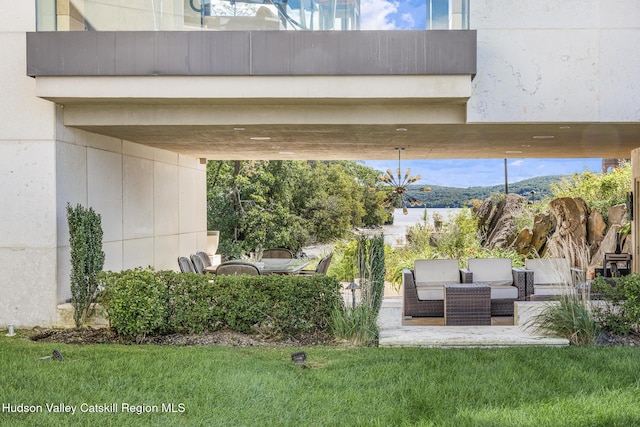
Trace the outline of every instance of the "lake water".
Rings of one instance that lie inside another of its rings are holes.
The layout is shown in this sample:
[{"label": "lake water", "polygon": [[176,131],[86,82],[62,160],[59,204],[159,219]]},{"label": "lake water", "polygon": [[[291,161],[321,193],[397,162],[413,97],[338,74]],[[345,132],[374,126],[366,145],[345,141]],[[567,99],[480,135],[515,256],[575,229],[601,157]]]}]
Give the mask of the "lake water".
[{"label": "lake water", "polygon": [[[403,214],[402,209],[396,209],[394,212],[394,221],[393,225],[387,225],[383,226],[383,231],[386,243],[391,246],[404,246],[406,243],[406,231],[409,226],[424,222],[425,208],[410,208],[407,215]],[[426,211],[429,223],[433,225],[433,214],[437,212],[445,220],[451,216],[457,215],[461,210],[460,208],[428,208]]]}]

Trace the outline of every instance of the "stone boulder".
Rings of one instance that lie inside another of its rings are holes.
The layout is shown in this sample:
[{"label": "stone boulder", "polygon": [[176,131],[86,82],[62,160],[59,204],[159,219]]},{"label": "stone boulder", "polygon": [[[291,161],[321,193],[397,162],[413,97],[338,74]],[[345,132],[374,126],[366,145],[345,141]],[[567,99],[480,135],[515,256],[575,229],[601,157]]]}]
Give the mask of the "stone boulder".
[{"label": "stone boulder", "polygon": [[601,243],[597,251],[591,259],[590,266],[601,266],[603,262],[605,253],[614,253],[616,249],[616,241],[617,235],[620,229],[620,225],[616,224],[612,224],[609,229]]},{"label": "stone boulder", "polygon": [[553,200],[549,204],[550,209],[556,220],[556,225],[555,230],[548,242],[550,255],[554,257],[558,257],[567,258],[571,261],[571,265],[579,268],[586,269],[588,265],[589,255],[589,247],[587,243],[587,220],[589,213],[586,204],[582,199],[565,197]]},{"label": "stone boulder", "polygon": [[604,238],[607,225],[602,216],[597,210],[593,210],[589,216],[587,222],[587,243],[589,244],[591,256],[595,254]]},{"label": "stone boulder", "polygon": [[549,212],[544,212],[535,216],[534,221],[531,243],[532,248],[538,256],[542,256],[543,253],[546,247],[547,241],[549,237],[552,233],[556,226],[555,217]]},{"label": "stone boulder", "polygon": [[608,213],[608,223],[610,226],[614,224],[620,225],[624,225],[627,221],[627,209],[625,204],[621,204],[610,207]]},{"label": "stone boulder", "polygon": [[493,198],[489,197],[483,201],[483,202],[479,207],[474,213],[475,216],[478,220],[478,226],[480,230],[486,233],[488,225],[491,221],[495,212],[495,206],[493,200]]},{"label": "stone boulder", "polygon": [[487,236],[484,244],[488,247],[509,247],[515,240],[518,233],[516,225],[515,219],[522,214],[523,206],[527,201],[525,197],[515,194],[509,194],[497,204],[495,213],[492,217],[487,229]]},{"label": "stone boulder", "polygon": [[530,228],[526,227],[518,234],[512,246],[518,254],[526,256],[535,251],[532,245],[533,232]]}]

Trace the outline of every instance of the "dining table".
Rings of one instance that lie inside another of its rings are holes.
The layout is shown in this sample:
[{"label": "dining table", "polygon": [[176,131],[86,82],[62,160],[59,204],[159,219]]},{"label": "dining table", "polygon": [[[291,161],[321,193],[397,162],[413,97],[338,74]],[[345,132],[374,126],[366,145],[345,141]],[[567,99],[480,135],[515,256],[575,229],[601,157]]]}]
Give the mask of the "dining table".
[{"label": "dining table", "polygon": [[[270,274],[294,275],[300,273],[309,263],[308,259],[304,258],[265,258],[259,261],[250,259],[239,261],[246,263],[253,264],[259,269],[261,274],[265,275]],[[205,271],[209,273],[215,273],[217,266],[205,267]]]},{"label": "dining table", "polygon": [[265,258],[261,260],[251,262],[260,270],[261,274],[288,274],[292,275],[297,274],[309,264],[309,260],[302,258]]}]

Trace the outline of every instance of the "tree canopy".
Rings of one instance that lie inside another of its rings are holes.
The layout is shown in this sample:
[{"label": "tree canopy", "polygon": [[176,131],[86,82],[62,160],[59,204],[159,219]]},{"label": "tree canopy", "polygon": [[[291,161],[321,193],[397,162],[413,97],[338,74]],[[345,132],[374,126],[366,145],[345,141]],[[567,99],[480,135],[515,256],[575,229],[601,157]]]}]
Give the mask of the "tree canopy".
[{"label": "tree canopy", "polygon": [[228,256],[236,256],[259,247],[284,247],[296,251],[309,244],[329,241],[341,237],[354,227],[384,224],[389,214],[379,205],[384,193],[369,190],[377,186],[377,172],[356,162],[288,161],[209,161],[207,167],[208,206],[207,213],[209,230],[220,230],[220,252]]},{"label": "tree canopy", "polygon": [[587,171],[580,173],[576,173],[569,177],[565,177],[560,181],[551,185],[551,190],[555,198],[566,197],[578,197],[583,199],[591,209],[596,209],[606,218],[608,214],[608,209],[614,205],[626,203],[627,199],[627,195],[631,190],[632,177],[631,170],[631,163],[627,162],[609,172],[604,174]]}]

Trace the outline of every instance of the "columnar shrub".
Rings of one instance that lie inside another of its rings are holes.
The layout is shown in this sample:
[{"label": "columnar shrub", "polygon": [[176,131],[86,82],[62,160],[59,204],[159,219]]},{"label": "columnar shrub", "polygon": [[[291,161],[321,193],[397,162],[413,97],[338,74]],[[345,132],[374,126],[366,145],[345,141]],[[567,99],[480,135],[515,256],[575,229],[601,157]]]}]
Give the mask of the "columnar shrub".
[{"label": "columnar shrub", "polygon": [[383,233],[372,236],[360,235],[357,240],[356,259],[356,266],[361,292],[361,299],[359,304],[353,307],[342,304],[336,305],[331,317],[331,325],[334,335],[338,338],[347,340],[356,345],[370,345],[376,343],[378,336],[377,319],[384,294],[385,262],[385,250]]},{"label": "columnar shrub", "polygon": [[385,264],[384,241],[384,237],[382,233],[369,237],[364,235],[360,236],[359,235],[357,253],[358,271],[359,275],[362,295],[362,301],[372,309],[375,316],[377,317],[384,294]]},{"label": "columnar shrub", "polygon": [[102,243],[103,233],[101,225],[101,217],[91,208],[87,209],[79,204],[74,208],[68,202],[67,207],[67,217],[69,228],[69,238],[71,253],[71,291],[72,297],[71,302],[74,308],[74,321],[78,327],[84,323],[89,315],[91,305],[97,296],[98,282],[97,277],[103,267],[105,256],[102,250]]}]

